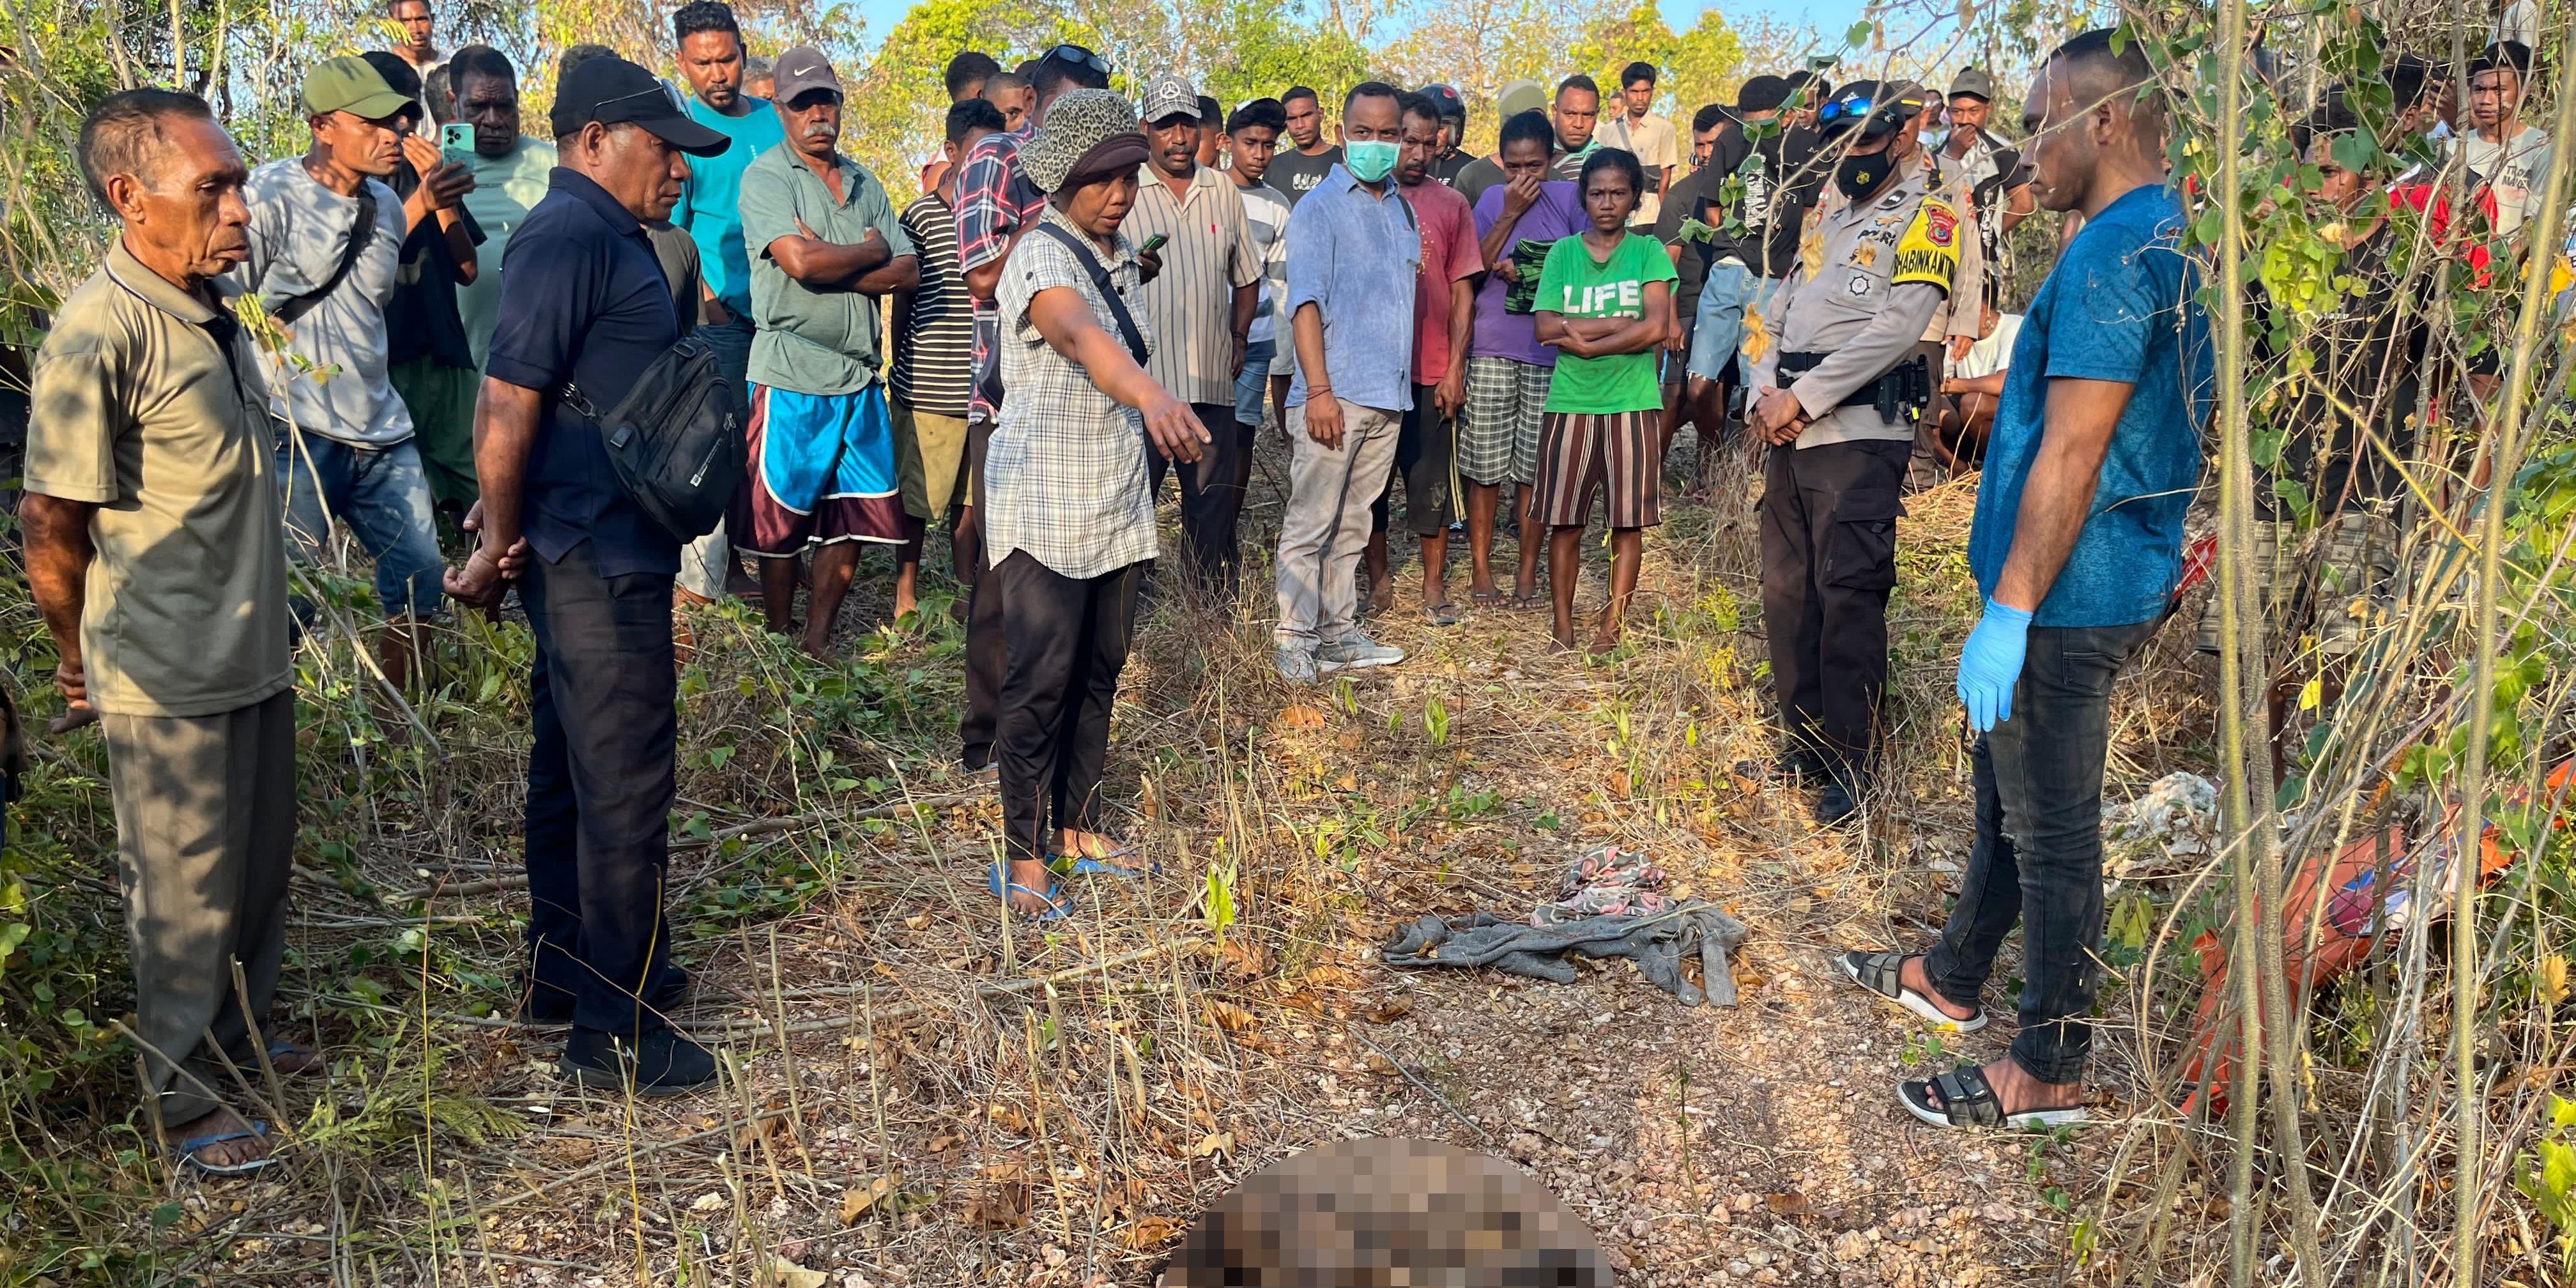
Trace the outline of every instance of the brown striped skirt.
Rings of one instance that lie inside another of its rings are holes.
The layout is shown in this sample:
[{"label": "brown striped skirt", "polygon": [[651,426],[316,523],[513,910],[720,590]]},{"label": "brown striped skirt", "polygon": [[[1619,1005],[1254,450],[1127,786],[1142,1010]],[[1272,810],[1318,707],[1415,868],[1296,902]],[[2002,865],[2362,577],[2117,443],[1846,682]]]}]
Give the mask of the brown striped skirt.
[{"label": "brown striped skirt", "polygon": [[1606,492],[1607,520],[1611,528],[1640,528],[1659,524],[1660,440],[1657,409],[1604,414],[1546,413],[1543,424],[1538,466],[1538,520],[1551,527],[1582,527],[1589,521],[1593,491],[1598,488]]}]

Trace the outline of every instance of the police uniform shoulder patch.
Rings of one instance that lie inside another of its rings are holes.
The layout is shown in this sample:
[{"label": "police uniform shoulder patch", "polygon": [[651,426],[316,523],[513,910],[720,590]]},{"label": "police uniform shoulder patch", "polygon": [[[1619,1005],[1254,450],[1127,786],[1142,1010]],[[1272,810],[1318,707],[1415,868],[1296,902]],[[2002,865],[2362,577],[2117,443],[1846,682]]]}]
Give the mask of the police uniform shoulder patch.
[{"label": "police uniform shoulder patch", "polygon": [[1933,284],[1946,293],[1951,292],[1959,261],[1957,212],[1944,200],[1926,196],[1898,243],[1891,285],[1918,282]]}]

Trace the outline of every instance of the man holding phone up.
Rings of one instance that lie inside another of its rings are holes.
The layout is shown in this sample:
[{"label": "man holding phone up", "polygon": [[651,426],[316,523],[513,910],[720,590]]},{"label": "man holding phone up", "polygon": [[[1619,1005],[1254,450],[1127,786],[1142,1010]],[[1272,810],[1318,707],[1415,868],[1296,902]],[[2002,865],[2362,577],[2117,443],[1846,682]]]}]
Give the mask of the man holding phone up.
[{"label": "man holding phone up", "polygon": [[[1181,516],[1200,587],[1230,599],[1239,572],[1238,516],[1250,475],[1254,427],[1238,424],[1234,406],[1235,385],[1259,302],[1263,267],[1236,184],[1197,160],[1201,109],[1195,90],[1179,76],[1165,74],[1148,85],[1140,113],[1150,148],[1135,203],[1123,226],[1143,250],[1158,256],[1162,270],[1141,286],[1136,302],[1156,340],[1145,367],[1159,385],[1187,402],[1212,439],[1196,462],[1180,466]],[[1150,456],[1152,491],[1157,495],[1171,461],[1157,449]]]}]

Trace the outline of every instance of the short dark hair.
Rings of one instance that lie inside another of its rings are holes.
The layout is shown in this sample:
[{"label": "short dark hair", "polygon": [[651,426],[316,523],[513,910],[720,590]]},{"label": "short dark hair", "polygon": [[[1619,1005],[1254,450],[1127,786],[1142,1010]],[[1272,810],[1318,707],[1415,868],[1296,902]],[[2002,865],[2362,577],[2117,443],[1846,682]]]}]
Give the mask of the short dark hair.
[{"label": "short dark hair", "polygon": [[456,121],[458,114],[456,96],[454,92],[449,64],[441,63],[430,70],[422,79],[423,87],[422,94],[433,120],[442,125]]},{"label": "short dark hair", "polygon": [[1276,134],[1285,131],[1285,109],[1279,100],[1265,97],[1251,100],[1236,108],[1225,120],[1225,131],[1230,134],[1249,128],[1269,128]]},{"label": "short dark hair", "polygon": [[1203,94],[1198,97],[1199,118],[1203,127],[1220,129],[1223,118],[1220,104],[1211,96]]},{"label": "short dark hair", "polygon": [[1785,77],[1769,74],[1760,74],[1747,79],[1739,89],[1735,107],[1740,112],[1775,111],[1783,108],[1790,92],[1789,83]]},{"label": "short dark hair", "polygon": [[945,139],[952,144],[962,143],[968,133],[981,128],[997,132],[1006,129],[1006,121],[1001,109],[989,101],[981,98],[968,98],[951,103],[945,115]]},{"label": "short dark hair", "polygon": [[420,2],[426,8],[435,8],[430,4],[430,0],[387,0],[384,11],[390,16],[395,14],[404,3]]},{"label": "short dark hair", "polygon": [[979,51],[967,50],[951,58],[945,67],[944,82],[946,91],[954,101],[965,88],[986,81],[1001,70],[998,63],[990,56]]},{"label": "short dark hair", "polygon": [[422,96],[422,81],[418,72],[405,60],[389,51],[371,50],[362,52],[360,56],[374,68],[394,92],[415,101],[411,111],[418,112],[417,102]]},{"label": "short dark hair", "polygon": [[1347,116],[1353,103],[1364,97],[1375,98],[1386,98],[1395,101],[1398,106],[1400,120],[1405,96],[1404,92],[1385,82],[1370,80],[1355,85],[1346,93],[1342,112]]},{"label": "short dark hair", "polygon": [[995,92],[1029,88],[1028,77],[1016,71],[998,70],[984,80],[982,96],[989,100]]},{"label": "short dark hair", "polygon": [[1569,90],[1580,90],[1591,93],[1598,99],[1599,91],[1597,83],[1586,74],[1576,73],[1565,78],[1557,87],[1552,102],[1560,99]]},{"label": "short dark hair", "polygon": [[2520,41],[2505,40],[2489,44],[2469,60],[2467,74],[2472,79],[2485,72],[2500,70],[2513,70],[2519,78],[2528,78],[2532,60],[2531,49]]},{"label": "short dark hair", "polygon": [[675,11],[672,18],[676,42],[683,42],[692,35],[708,32],[722,32],[734,36],[737,45],[741,45],[741,32],[733,10],[721,0],[693,0]]},{"label": "short dark hair", "polygon": [[1527,140],[1539,142],[1552,153],[1555,145],[1555,127],[1545,112],[1535,109],[1512,115],[1501,124],[1496,148],[1498,154],[1516,142]]},{"label": "short dark hair", "polygon": [[1621,74],[1620,83],[1623,89],[1636,83],[1641,80],[1651,85],[1657,82],[1658,72],[1654,65],[1643,61],[1633,61],[1624,68]]},{"label": "short dark hair", "polygon": [[2361,127],[2358,118],[2340,93],[2331,93],[2317,108],[2290,126],[2290,137],[2302,165],[2306,163],[2306,153],[2319,134],[2331,137],[2356,131]]},{"label": "short dark hair", "polygon": [[1730,115],[1723,106],[1713,103],[1701,107],[1694,115],[1691,128],[1694,133],[1717,129]]},{"label": "short dark hair", "polygon": [[486,45],[467,45],[457,49],[451,54],[447,64],[451,98],[462,99],[465,77],[472,75],[516,83],[516,70],[509,58],[500,51]]},{"label": "short dark hair", "polygon": [[558,85],[576,67],[584,63],[603,56],[615,56],[615,50],[605,45],[594,43],[580,43],[567,48],[559,58],[557,73]]},{"label": "short dark hair", "polygon": [[1108,89],[1108,75],[1090,63],[1067,58],[1041,56],[1036,65],[1028,74],[1029,82],[1040,100],[1052,99],[1068,83],[1075,88]]},{"label": "short dark hair", "polygon": [[142,175],[152,158],[146,154],[166,141],[161,122],[171,119],[214,121],[215,117],[205,99],[193,93],[148,86],[111,93],[97,102],[83,120],[76,139],[76,160],[89,191],[102,206],[110,205],[103,182],[114,174]]},{"label": "short dark hair", "polygon": [[2390,62],[2384,78],[2392,93],[2392,103],[2395,109],[2402,111],[2424,102],[2432,90],[2445,79],[2430,60],[2416,54],[2400,54]]},{"label": "short dark hair", "polygon": [[1645,183],[1643,168],[1635,154],[1627,149],[1612,147],[1598,147],[1593,150],[1583,163],[1578,178],[1577,196],[1588,193],[1590,181],[1599,170],[1612,169],[1620,170],[1629,180],[1633,196],[1641,197]]},{"label": "short dark hair", "polygon": [[1294,85],[1278,98],[1283,107],[1287,104],[1302,99],[1317,102],[1320,108],[1320,95],[1312,86]]},{"label": "short dark hair", "polygon": [[1418,115],[1434,124],[1436,130],[1442,123],[1438,106],[1428,95],[1418,92],[1400,94],[1399,104],[1400,118]]},{"label": "short dark hair", "polygon": [[1783,79],[1782,100],[1778,106],[1785,107],[1789,98],[1803,91],[1806,96],[1802,106],[1812,109],[1819,106],[1832,95],[1835,86],[1820,71],[1801,71]]},{"label": "short dark hair", "polygon": [[2097,28],[2068,39],[2048,56],[2048,63],[2064,62],[2075,81],[2074,96],[2079,104],[2105,101],[2124,93],[2132,93],[2135,112],[2153,119],[2161,130],[2163,103],[2159,95],[2134,98],[2134,91],[2154,84],[2156,74],[2146,55],[2143,41],[2133,38],[2115,44],[2115,28]]}]

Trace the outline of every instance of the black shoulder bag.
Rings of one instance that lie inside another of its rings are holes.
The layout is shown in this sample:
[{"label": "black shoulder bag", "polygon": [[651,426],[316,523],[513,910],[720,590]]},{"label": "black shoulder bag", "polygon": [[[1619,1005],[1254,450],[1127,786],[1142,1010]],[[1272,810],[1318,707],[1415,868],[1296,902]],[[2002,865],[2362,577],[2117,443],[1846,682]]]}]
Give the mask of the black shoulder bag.
[{"label": "black shoulder bag", "polygon": [[[1040,222],[1030,231],[1047,235],[1068,249],[1085,270],[1108,305],[1131,357],[1142,367],[1148,359],[1147,346],[1122,296],[1113,284],[1109,270],[1077,236],[1058,225]],[[995,346],[980,384],[980,392],[989,405],[998,408],[1003,400],[1000,353],[1001,337],[997,334]]]},{"label": "black shoulder bag", "polygon": [[377,208],[371,181],[362,179],[356,193],[357,216],[338,264],[330,277],[315,289],[288,299],[267,312],[282,325],[291,325],[332,293],[343,281],[375,237]]},{"label": "black shoulder bag", "polygon": [[622,489],[649,517],[678,540],[689,543],[722,523],[747,469],[747,403],[742,384],[727,378],[709,342],[693,333],[658,356],[615,403],[603,413],[570,381],[557,394],[563,406],[595,422]]}]

